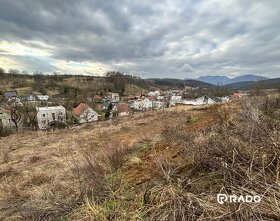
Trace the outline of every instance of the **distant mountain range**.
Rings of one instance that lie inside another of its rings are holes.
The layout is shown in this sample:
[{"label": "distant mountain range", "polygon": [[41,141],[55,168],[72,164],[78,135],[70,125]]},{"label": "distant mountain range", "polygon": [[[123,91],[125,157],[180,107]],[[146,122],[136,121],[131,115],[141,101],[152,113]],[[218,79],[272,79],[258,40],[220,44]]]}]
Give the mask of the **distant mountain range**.
[{"label": "distant mountain range", "polygon": [[195,79],[196,80],[215,85],[225,85],[234,83],[245,82],[255,82],[269,79],[269,78],[256,75],[244,75],[233,78],[231,78],[224,76],[201,76]]},{"label": "distant mountain range", "polygon": [[195,87],[206,88],[211,88],[215,87],[215,85],[201,81],[194,79],[196,80],[190,79],[186,79],[184,80],[172,78],[149,78],[151,79],[147,79],[150,84],[155,86],[166,87],[171,87],[175,88],[177,87],[181,88],[185,86]]},{"label": "distant mountain range", "polygon": [[268,79],[259,81],[253,81],[237,82],[229,84],[226,85],[226,89],[227,88],[230,90],[246,90],[263,89],[280,89],[280,78],[276,78],[272,79]]}]

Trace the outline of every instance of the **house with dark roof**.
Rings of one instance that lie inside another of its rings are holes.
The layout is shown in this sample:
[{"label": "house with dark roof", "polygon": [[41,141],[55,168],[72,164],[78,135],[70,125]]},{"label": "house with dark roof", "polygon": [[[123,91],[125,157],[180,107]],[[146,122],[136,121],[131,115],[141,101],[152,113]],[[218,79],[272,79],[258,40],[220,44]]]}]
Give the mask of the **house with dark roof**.
[{"label": "house with dark roof", "polygon": [[77,120],[80,123],[87,123],[91,122],[98,121],[98,113],[91,108],[86,104],[84,103],[80,103],[77,107],[72,110],[73,115]]},{"label": "house with dark roof", "polygon": [[117,104],[113,107],[112,112],[112,117],[119,116],[128,116],[130,112],[129,112],[130,110],[128,104],[123,103],[121,104]]},{"label": "house with dark roof", "polygon": [[8,99],[16,98],[17,96],[17,92],[15,91],[8,91],[4,92],[4,97]]}]

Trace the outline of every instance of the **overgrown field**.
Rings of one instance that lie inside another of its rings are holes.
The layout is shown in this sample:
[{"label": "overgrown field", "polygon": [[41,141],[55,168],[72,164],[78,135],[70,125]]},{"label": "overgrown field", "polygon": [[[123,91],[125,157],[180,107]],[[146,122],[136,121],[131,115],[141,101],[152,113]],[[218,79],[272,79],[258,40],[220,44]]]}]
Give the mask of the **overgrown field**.
[{"label": "overgrown field", "polygon": [[[279,174],[280,160],[280,98],[252,97],[247,99],[227,104],[192,110],[155,111],[110,122],[101,122],[49,133],[37,132],[21,133],[0,139],[0,220],[117,220],[253,220],[280,220],[280,200]],[[263,197],[261,203],[232,203],[218,204],[216,198],[218,193],[242,195],[259,195]]]}]

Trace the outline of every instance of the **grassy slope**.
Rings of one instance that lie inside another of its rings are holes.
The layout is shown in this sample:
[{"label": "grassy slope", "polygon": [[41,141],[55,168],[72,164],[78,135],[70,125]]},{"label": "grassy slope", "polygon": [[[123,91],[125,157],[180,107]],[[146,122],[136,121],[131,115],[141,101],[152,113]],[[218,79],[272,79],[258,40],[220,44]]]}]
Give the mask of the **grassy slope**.
[{"label": "grassy slope", "polygon": [[[201,219],[208,220],[279,220],[280,214],[277,202],[280,196],[279,183],[279,127],[279,110],[280,100],[254,99],[242,101],[242,105],[232,103],[221,106],[214,106],[208,109],[189,110],[189,107],[176,108],[165,111],[141,114],[129,119],[123,119],[111,122],[102,122],[50,133],[35,132],[16,135],[0,140],[2,159],[0,167],[0,219],[7,220],[58,220],[63,217],[63,220],[196,220]],[[216,195],[219,191],[238,194],[264,194],[262,204],[231,204],[219,205],[216,201]]]},{"label": "grassy slope", "polygon": [[[25,132],[0,139],[0,150],[2,154],[2,160],[0,166],[0,219],[6,216],[11,216],[20,215],[21,211],[12,206],[16,205],[21,206],[21,204],[35,200],[40,201],[42,196],[43,192],[53,188],[63,188],[59,185],[66,186],[76,182],[73,174],[71,171],[71,166],[75,160],[81,158],[84,150],[89,150],[96,153],[101,152],[105,152],[115,146],[130,147],[139,142],[153,141],[157,140],[164,126],[180,120],[183,116],[170,112],[153,112],[135,116],[131,119],[122,119],[118,122],[103,122],[76,127],[66,130],[47,133],[41,132]],[[57,195],[64,194],[59,191],[66,191],[55,189]],[[28,210],[23,212],[28,213]],[[62,187],[67,189],[68,187]]]}]

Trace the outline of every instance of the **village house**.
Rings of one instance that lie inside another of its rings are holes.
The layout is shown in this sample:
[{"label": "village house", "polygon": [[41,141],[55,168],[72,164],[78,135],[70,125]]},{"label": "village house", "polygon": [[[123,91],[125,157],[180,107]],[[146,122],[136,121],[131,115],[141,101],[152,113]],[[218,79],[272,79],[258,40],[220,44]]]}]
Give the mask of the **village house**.
[{"label": "village house", "polygon": [[213,99],[207,96],[203,96],[196,99],[197,106],[198,105],[208,104],[212,104],[216,103]]},{"label": "village house", "polygon": [[190,91],[197,90],[200,88],[198,87],[185,86],[184,90],[185,92]]},{"label": "village house", "polygon": [[129,108],[128,104],[123,103],[121,104],[116,104],[113,108],[111,112],[111,116],[112,114],[111,118],[113,117],[120,116],[120,117],[124,116],[128,116],[130,112],[129,113]]},{"label": "village house", "polygon": [[161,101],[154,101],[153,104],[153,108],[159,110],[157,109],[162,109],[166,107],[165,103]]},{"label": "village house", "polygon": [[119,93],[114,93],[110,92],[109,95],[110,100],[113,101],[117,102],[121,100],[120,99]]},{"label": "village house", "polygon": [[244,91],[240,91],[238,92],[234,92],[231,96],[231,98],[234,98],[232,99],[236,98],[240,98],[246,96],[248,96],[248,94],[243,92]]},{"label": "village house", "polygon": [[158,97],[157,95],[157,100],[161,101],[165,99],[165,97],[161,95],[159,95]]},{"label": "village house", "polygon": [[182,96],[174,95],[170,98],[169,105],[169,107],[172,107],[176,105],[176,103],[177,103],[181,102]]},{"label": "village house", "polygon": [[102,97],[99,95],[94,95],[93,99],[95,103],[98,103],[102,101]]},{"label": "village house", "polygon": [[117,104],[118,104],[118,102],[109,100],[108,99],[104,99],[103,101],[102,108],[103,110],[107,110],[111,104],[111,106],[114,106]]},{"label": "village house", "polygon": [[6,91],[5,93],[4,91],[4,96],[7,100],[16,99],[17,97],[17,92],[15,91]]},{"label": "village house", "polygon": [[143,101],[141,100],[134,100],[133,102],[132,100],[130,107],[133,109],[137,110],[142,111],[144,107],[143,105]]},{"label": "village house", "polygon": [[161,94],[160,91],[152,91],[148,93],[148,96],[159,96]]},{"label": "village house", "polygon": [[227,102],[231,99],[230,98],[229,96],[223,96],[225,97],[220,97],[220,99],[222,103]]},{"label": "village house", "polygon": [[217,102],[220,102],[218,97],[217,99],[216,99],[208,97],[209,96],[204,96],[200,97],[196,99],[191,99],[187,100],[187,99],[182,100],[176,104],[178,104],[178,106],[183,105],[198,105],[213,104]]},{"label": "village house", "polygon": [[59,122],[63,124],[66,124],[66,111],[64,107],[62,106],[52,106],[50,107],[37,107],[37,115],[38,125],[39,129],[43,130],[45,129],[49,129],[53,123],[54,124],[55,122]]},{"label": "village house", "polygon": [[171,95],[176,96],[182,95],[184,91],[181,89],[172,89],[171,91]]},{"label": "village house", "polygon": [[11,129],[15,126],[13,122],[12,123],[11,114],[10,110],[7,109],[3,107],[0,107],[0,129]]},{"label": "village house", "polygon": [[78,122],[82,124],[82,123],[86,123],[91,122],[98,121],[98,113],[96,112],[86,104],[85,103],[81,103],[75,108],[74,108],[72,112],[74,117],[76,118]]},{"label": "village house", "polygon": [[31,94],[27,95],[24,97],[24,101],[25,100],[29,102],[33,102],[37,100],[36,96]]},{"label": "village house", "polygon": [[155,100],[154,97],[147,97],[149,98],[145,98],[142,102],[143,102],[143,109],[146,110],[154,108],[153,107],[153,101]]},{"label": "village house", "polygon": [[48,101],[49,100],[49,96],[47,95],[37,95],[38,100],[41,101]]}]

